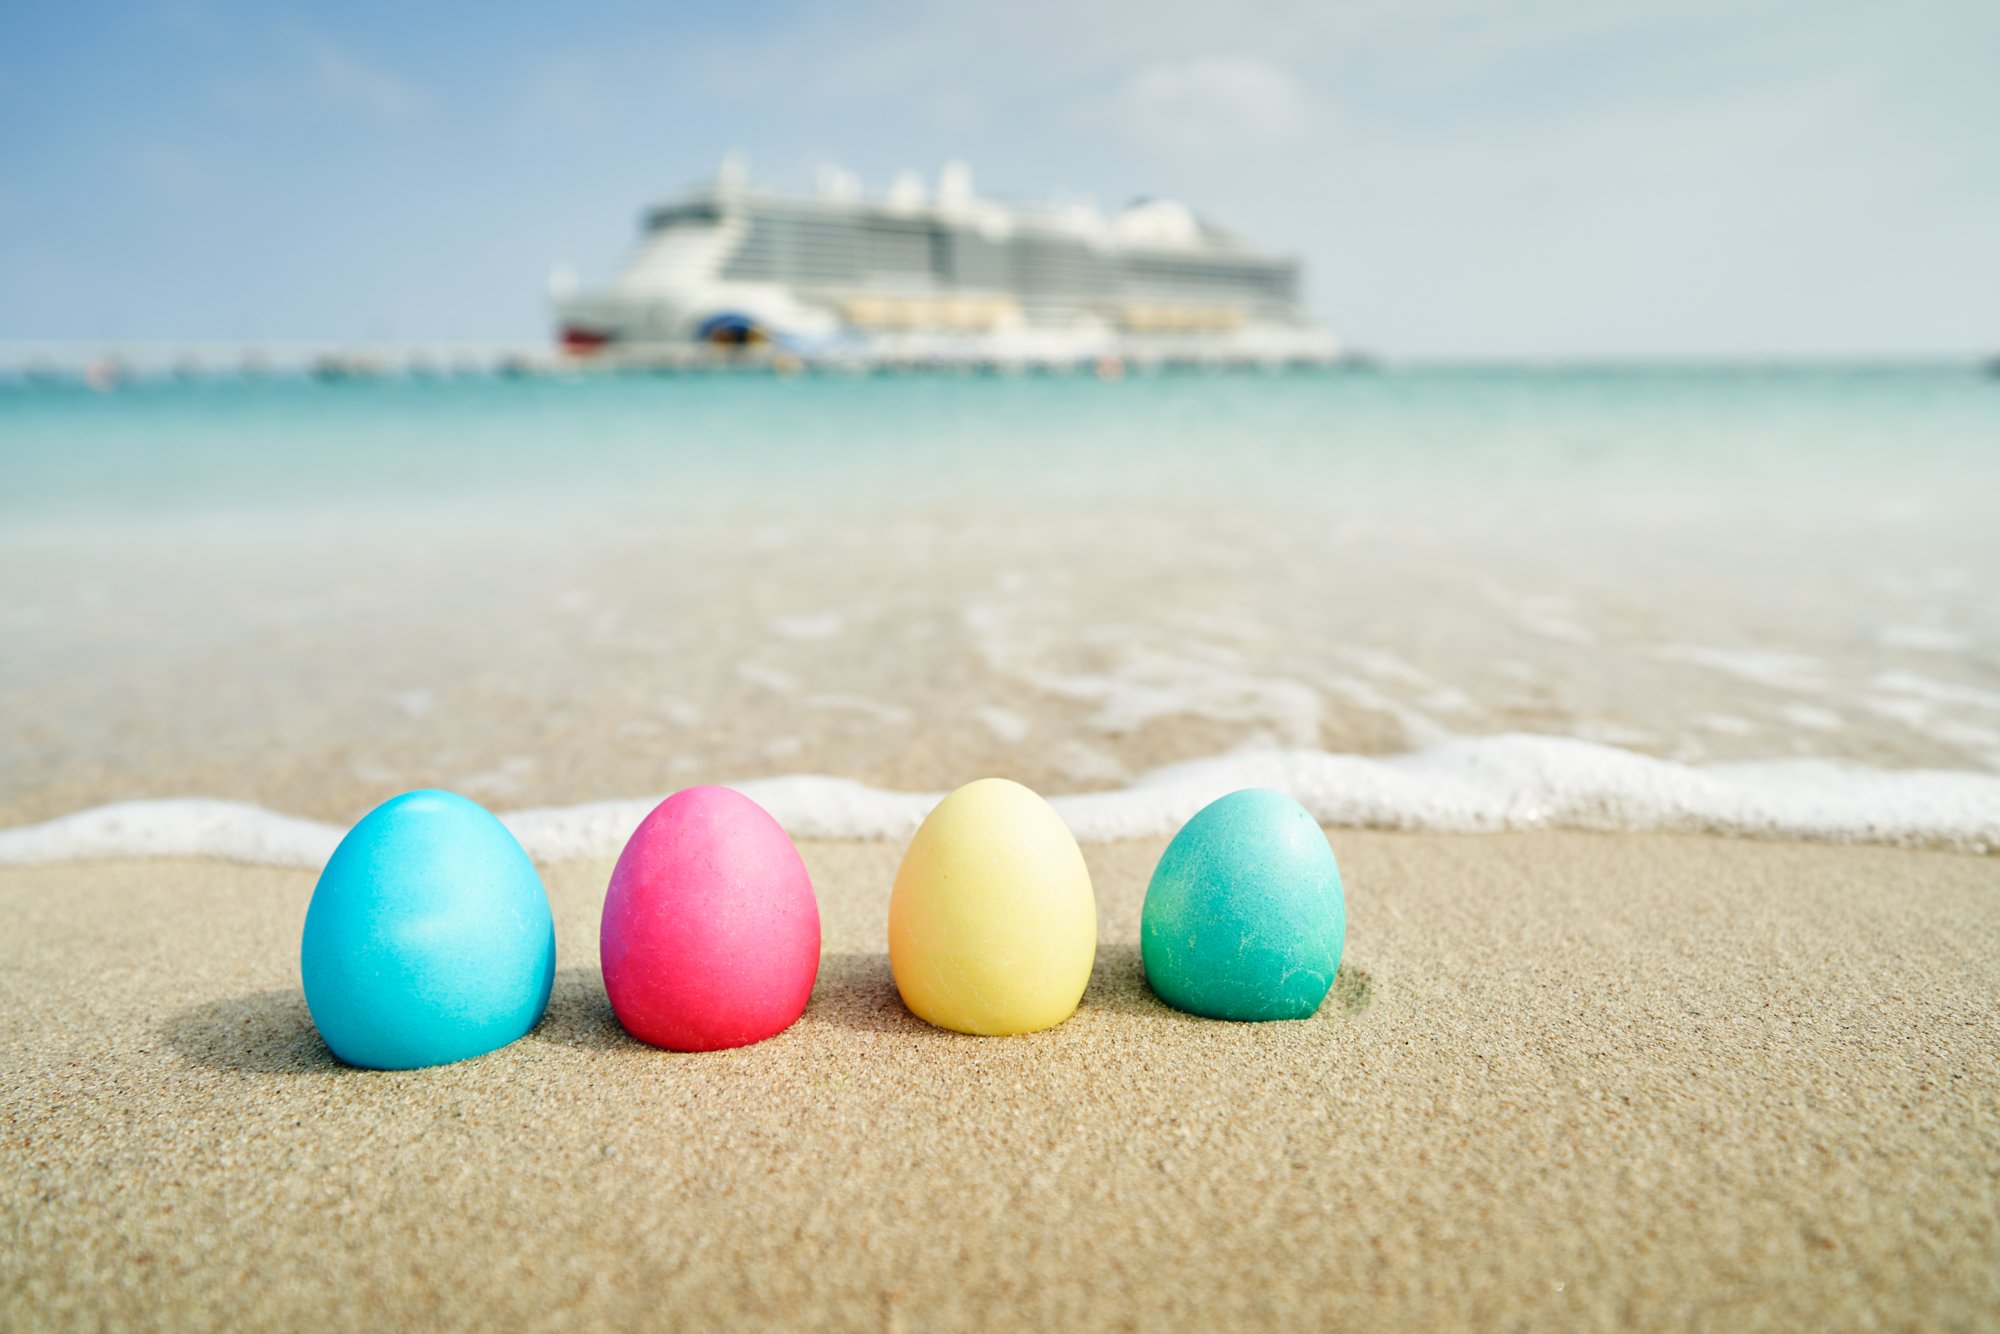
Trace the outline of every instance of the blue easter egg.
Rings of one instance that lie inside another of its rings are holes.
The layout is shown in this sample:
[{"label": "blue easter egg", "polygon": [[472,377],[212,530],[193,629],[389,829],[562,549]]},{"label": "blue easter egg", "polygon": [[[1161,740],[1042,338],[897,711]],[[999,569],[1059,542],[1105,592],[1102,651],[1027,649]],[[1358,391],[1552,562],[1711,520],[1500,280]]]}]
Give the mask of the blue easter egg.
[{"label": "blue easter egg", "polygon": [[1142,958],[1148,982],[1162,1001],[1193,1014],[1229,1020],[1296,1019],[1313,1015],[1332,985],[1344,947],[1345,907],[1337,863],[1322,830],[1306,810],[1283,793],[1247,788],[1219,799],[1199,811],[1170,842],[1151,879],[1142,910]]},{"label": "blue easter egg", "polygon": [[319,878],[306,917],[300,956],[304,991],[314,1022],[333,1053],[348,1064],[379,1069],[408,1069],[466,1059],[499,1048],[523,1036],[540,1020],[550,996],[555,966],[554,929],[546,892],[532,863],[510,832],[481,805],[450,792],[422,790],[399,795],[370,812],[341,841]]}]

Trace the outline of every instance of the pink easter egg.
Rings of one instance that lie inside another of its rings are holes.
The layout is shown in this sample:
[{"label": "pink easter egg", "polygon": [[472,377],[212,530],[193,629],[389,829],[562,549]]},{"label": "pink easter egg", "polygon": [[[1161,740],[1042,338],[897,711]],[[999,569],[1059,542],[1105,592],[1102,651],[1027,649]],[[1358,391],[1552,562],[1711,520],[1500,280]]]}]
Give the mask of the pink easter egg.
[{"label": "pink easter egg", "polygon": [[630,837],[611,876],[601,924],[601,965],[610,1002],[624,1029],[644,1043],[679,1051],[717,1050],[754,1043],[782,1032],[803,1013],[815,981],[821,950],[820,920],[813,887],[797,848],[774,818],[748,797],[727,788],[706,785],[681,791],[656,806]]}]

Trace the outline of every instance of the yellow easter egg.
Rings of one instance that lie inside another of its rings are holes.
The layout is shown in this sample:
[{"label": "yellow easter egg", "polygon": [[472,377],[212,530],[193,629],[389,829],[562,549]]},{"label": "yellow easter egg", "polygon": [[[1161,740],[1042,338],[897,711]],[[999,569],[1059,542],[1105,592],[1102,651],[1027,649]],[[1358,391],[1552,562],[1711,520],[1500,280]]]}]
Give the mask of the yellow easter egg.
[{"label": "yellow easter egg", "polygon": [[915,1015],[939,1027],[979,1035],[1023,1034],[1055,1026],[1073,1014],[1089,980],[1096,947],[1096,910],[1091,882],[1077,842],[1049,804],[1026,786],[990,777],[963,786],[944,799],[926,818],[904,855],[889,903],[889,949],[892,972],[904,1002]]}]

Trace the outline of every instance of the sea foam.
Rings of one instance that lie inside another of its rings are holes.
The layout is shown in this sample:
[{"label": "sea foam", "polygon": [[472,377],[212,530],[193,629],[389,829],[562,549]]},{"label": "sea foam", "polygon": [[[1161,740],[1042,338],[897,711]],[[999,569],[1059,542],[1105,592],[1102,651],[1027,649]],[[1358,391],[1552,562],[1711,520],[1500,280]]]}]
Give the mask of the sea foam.
[{"label": "sea foam", "polygon": [[[1270,787],[1289,793],[1328,826],[1462,833],[1522,830],[1668,831],[1926,847],[1985,853],[2000,847],[2000,775],[1960,771],[1882,770],[1823,759],[1689,766],[1585,741],[1532,735],[1457,739],[1401,756],[1371,757],[1302,750],[1245,751],[1174,764],[1146,773],[1122,789],[1055,796],[1052,804],[1080,840],[1094,842],[1166,836],[1206,803],[1238,787]],[[312,868],[322,865],[342,836],[340,828],[239,803],[200,798],[114,803],[34,825],[0,831],[0,864],[31,864],[90,858],[206,856],[253,863]],[[798,838],[886,840],[909,837],[942,793],[893,791],[827,775],[794,775],[731,784],[767,809]],[[614,858],[656,799],[636,798],[521,810],[500,816],[532,856],[544,862]]]}]

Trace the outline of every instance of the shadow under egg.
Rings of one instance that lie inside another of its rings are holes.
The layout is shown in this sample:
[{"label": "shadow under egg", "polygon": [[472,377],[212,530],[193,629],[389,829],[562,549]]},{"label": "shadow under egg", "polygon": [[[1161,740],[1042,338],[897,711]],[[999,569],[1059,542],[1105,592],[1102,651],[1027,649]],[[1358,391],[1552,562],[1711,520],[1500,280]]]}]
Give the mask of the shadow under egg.
[{"label": "shadow under egg", "polygon": [[544,1016],[523,1040],[545,1042],[586,1050],[608,1050],[628,1046],[643,1046],[625,1032],[611,1007],[599,968],[578,966],[557,969]]},{"label": "shadow under egg", "polygon": [[[198,1004],[169,1014],[159,1028],[168,1045],[185,1058],[212,1069],[243,1074],[307,1075],[357,1073],[333,1054],[317,1032],[302,992],[292,988],[275,988]],[[831,1026],[856,1032],[951,1038],[960,1036],[924,1023],[906,1008],[897,989],[886,951],[825,955],[801,1026]],[[624,1031],[611,1007],[597,968],[558,968],[544,1017],[522,1041],[550,1043],[591,1052],[643,1046]],[[1172,1022],[1218,1022],[1179,1012],[1158,999],[1146,981],[1141,951],[1137,945],[1101,946],[1078,1015],[1087,1017],[1091,1012]],[[1356,1018],[1373,1003],[1373,980],[1367,971],[1344,964],[1315,1018]]]},{"label": "shadow under egg", "polygon": [[906,1008],[895,985],[888,954],[884,951],[829,954],[823,957],[810,1001],[801,1022],[829,1025],[862,1032],[914,1035],[944,1032],[920,1020]]},{"label": "shadow under egg", "polygon": [[[900,997],[887,952],[857,952],[825,956],[804,1020],[859,1031],[977,1042],[995,1039],[936,1027],[912,1014]],[[1086,1015],[1091,1011],[1173,1018],[1179,1014],[1157,1000],[1146,985],[1137,947],[1101,946],[1076,1015]],[[1055,1032],[1064,1025],[1040,1031]]]},{"label": "shadow under egg", "polygon": [[1353,1018],[1365,1011],[1373,1003],[1373,982],[1369,972],[1344,963],[1338,970],[1326,1002],[1322,1004],[1320,1013],[1325,1013],[1329,1005],[1336,1006],[1346,1017]]},{"label": "shadow under egg", "polygon": [[1147,982],[1140,948],[1136,945],[1099,945],[1090,979],[1078,1012],[1101,1011],[1106,1013],[1145,1018],[1178,1018],[1180,1013],[1160,1001]]},{"label": "shadow under egg", "polygon": [[235,1073],[297,1075],[343,1074],[355,1071],[335,1056],[316,1029],[302,992],[295,988],[277,988],[198,1004],[173,1013],[159,1027],[168,1045],[183,1057],[208,1068]]},{"label": "shadow under egg", "polygon": [[[823,1025],[854,1031],[914,1035],[943,1032],[917,1019],[904,1006],[894,983],[886,952],[826,954],[822,959],[807,1008],[793,1026],[763,1041],[780,1041],[802,1029]],[[640,1050],[657,1050],[630,1036],[619,1023],[597,968],[559,968],[545,1016],[526,1039],[592,1050],[609,1050],[628,1046]],[[670,1053],[678,1055],[702,1055],[706,1053]]]},{"label": "shadow under egg", "polygon": [[[1141,948],[1136,945],[1100,945],[1090,981],[1078,1013],[1095,1010],[1124,1016],[1182,1022],[1238,1024],[1246,1021],[1213,1019],[1178,1010],[1161,1001],[1147,981]],[[1350,1020],[1372,1005],[1373,982],[1369,973],[1350,964],[1342,964],[1325,999],[1312,1015],[1286,1022],[1309,1022],[1337,1017]],[[1247,1021],[1251,1028],[1268,1021]]]},{"label": "shadow under egg", "polygon": [[[901,999],[886,952],[857,952],[825,955],[803,1023],[822,1023],[859,1032],[968,1037],[932,1026],[911,1013]],[[1171,1022],[1221,1022],[1179,1011],[1161,1001],[1147,983],[1141,949],[1136,945],[1100,945],[1076,1018],[1096,1013]],[[1346,964],[1338,972],[1326,1000],[1312,1018],[1356,1017],[1372,1003],[1373,984],[1368,972]]]}]

